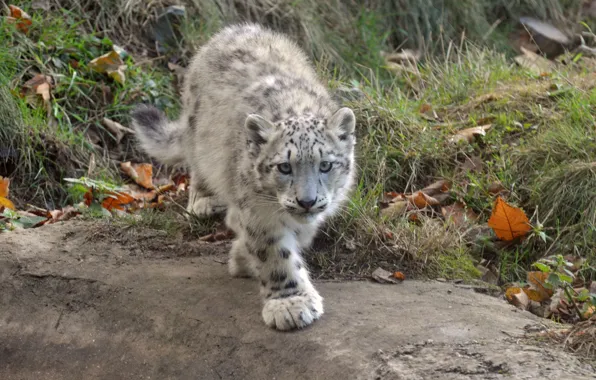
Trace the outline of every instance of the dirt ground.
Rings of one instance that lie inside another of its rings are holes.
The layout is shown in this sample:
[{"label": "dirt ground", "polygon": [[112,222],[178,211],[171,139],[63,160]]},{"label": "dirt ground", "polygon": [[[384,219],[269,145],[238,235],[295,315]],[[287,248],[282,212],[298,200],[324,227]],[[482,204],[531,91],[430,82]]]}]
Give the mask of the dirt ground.
[{"label": "dirt ground", "polygon": [[71,221],[64,223],[0,235],[0,379],[25,379],[419,379],[595,379],[594,368],[554,346],[529,345],[522,337],[525,330],[546,323],[528,313],[519,311],[501,300],[450,284],[431,281],[406,281],[399,285],[383,285],[367,282],[318,282],[318,288],[325,298],[326,313],[320,321],[302,331],[282,333],[267,328],[261,321],[257,284],[250,280],[228,278],[224,255],[230,243],[213,244],[170,238],[156,231],[112,226],[97,222]]}]

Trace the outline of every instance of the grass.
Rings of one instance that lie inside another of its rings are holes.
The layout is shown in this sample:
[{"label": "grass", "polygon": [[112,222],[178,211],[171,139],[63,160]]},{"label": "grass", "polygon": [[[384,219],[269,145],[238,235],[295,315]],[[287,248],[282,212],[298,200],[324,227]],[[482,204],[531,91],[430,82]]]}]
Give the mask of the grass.
[{"label": "grass", "polygon": [[[595,263],[596,179],[595,81],[587,59],[542,78],[513,65],[506,49],[494,50],[511,25],[503,21],[490,43],[482,39],[497,17],[509,18],[528,9],[549,12],[553,19],[562,18],[577,5],[562,6],[558,1],[538,2],[473,2],[462,12],[448,1],[441,14],[433,2],[411,2],[406,15],[395,1],[372,3],[368,8],[349,8],[345,1],[315,2],[310,0],[287,2],[273,8],[268,0],[254,0],[241,7],[238,2],[195,0],[188,6],[189,17],[183,25],[177,53],[156,59],[140,58],[141,48],[148,46],[134,30],[154,19],[159,1],[141,13],[138,0],[62,1],[71,10],[53,9],[51,18],[33,12],[33,24],[27,38],[14,30],[14,25],[0,24],[1,85],[0,92],[0,146],[16,147],[19,157],[0,168],[17,180],[12,190],[22,203],[31,202],[53,207],[70,201],[62,178],[85,176],[117,183],[121,180],[115,164],[127,160],[145,160],[128,137],[119,144],[100,121],[106,117],[127,125],[129,109],[138,102],[154,103],[172,116],[179,112],[171,75],[164,67],[167,59],[183,60],[218,28],[231,20],[248,19],[261,21],[294,35],[317,59],[322,74],[332,87],[356,85],[366,96],[349,104],[357,113],[359,182],[348,206],[323,232],[324,253],[315,250],[310,263],[322,273],[362,274],[381,264],[389,269],[406,267],[414,275],[469,279],[480,276],[475,264],[483,258],[499,264],[503,282],[519,280],[534,261],[548,253],[577,254]],[[385,191],[414,192],[443,177],[453,183],[449,202],[462,201],[480,217],[478,223],[460,229],[442,222],[439,209],[419,215],[413,223],[410,214],[389,220],[379,217],[379,201]],[[485,228],[495,196],[488,189],[498,182],[508,191],[507,200],[523,208],[531,218],[534,234],[519,245],[504,246]],[[431,35],[438,45],[421,46],[428,52],[441,52],[396,75],[384,68],[380,51],[405,40],[409,44]],[[188,223],[176,210],[144,212],[128,221],[134,225],[162,229],[174,234],[200,235],[214,231],[214,221]],[[50,130],[45,111],[16,96],[24,82],[38,72],[53,76],[58,81],[53,91],[53,114],[58,124]],[[127,80],[123,86],[87,68],[88,61],[111,50],[114,43],[124,47],[132,54],[125,60]],[[486,135],[468,144],[454,144],[447,141],[457,130],[491,123]],[[95,170],[88,171],[92,153],[96,161]],[[479,163],[475,169],[469,169],[469,161]],[[594,271],[586,270],[586,277],[594,278]],[[461,40],[461,30],[466,29],[466,40]],[[494,10],[508,9],[503,16]]]},{"label": "grass", "polygon": [[[109,38],[93,33],[80,33],[84,18],[66,10],[55,11],[53,18],[44,17],[39,13],[32,13],[32,24],[26,37],[16,30],[15,25],[0,20],[0,57],[3,61],[3,68],[0,72],[1,95],[10,99],[3,103],[3,120],[9,124],[0,135],[0,146],[19,155],[6,164],[0,174],[17,178],[11,187],[18,200],[24,200],[51,208],[55,208],[65,204],[68,196],[62,179],[66,177],[77,177],[88,174],[100,179],[119,180],[114,161],[125,161],[139,156],[133,141],[126,137],[123,144],[115,141],[115,136],[102,125],[103,118],[108,118],[126,125],[131,107],[140,102],[151,102],[170,112],[176,112],[177,105],[168,72],[140,65],[129,57],[125,60],[127,80],[124,85],[114,82],[106,76],[92,71],[86,66],[91,60],[110,51],[114,45]],[[38,73],[51,76],[56,83],[52,90],[52,105],[51,116],[56,122],[51,124],[45,111],[38,103],[29,104],[27,97],[15,96],[21,92],[23,83]],[[88,172],[91,154],[95,162],[93,172]],[[18,108],[20,115],[10,116]]]}]

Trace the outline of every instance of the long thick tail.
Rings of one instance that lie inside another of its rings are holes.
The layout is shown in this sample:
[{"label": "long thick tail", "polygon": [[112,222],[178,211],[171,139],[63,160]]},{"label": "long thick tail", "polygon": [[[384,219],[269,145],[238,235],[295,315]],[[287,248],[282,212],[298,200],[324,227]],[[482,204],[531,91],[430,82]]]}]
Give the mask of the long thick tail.
[{"label": "long thick tail", "polygon": [[186,126],[176,122],[169,121],[163,112],[154,107],[145,105],[139,105],[132,113],[132,125],[136,133],[137,138],[143,150],[148,154],[163,163],[171,165],[183,164],[185,160],[183,141],[186,133]]}]

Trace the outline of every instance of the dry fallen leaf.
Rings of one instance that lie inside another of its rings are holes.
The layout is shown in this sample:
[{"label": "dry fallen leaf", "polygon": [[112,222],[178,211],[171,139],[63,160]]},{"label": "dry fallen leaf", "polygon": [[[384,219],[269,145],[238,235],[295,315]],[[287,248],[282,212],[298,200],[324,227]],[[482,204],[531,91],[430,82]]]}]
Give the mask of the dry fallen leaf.
[{"label": "dry fallen leaf", "polygon": [[487,190],[489,194],[494,195],[506,192],[507,189],[499,182],[495,182],[490,185],[489,186]]},{"label": "dry fallen leaf", "polygon": [[119,83],[124,84],[126,78],[124,72],[126,66],[119,53],[113,50],[111,52],[94,59],[88,63],[88,67],[95,71],[99,73],[105,73]]},{"label": "dry fallen leaf", "polygon": [[422,209],[428,206],[435,206],[440,205],[440,201],[435,198],[428,195],[421,191],[419,191],[409,196],[407,196],[408,200],[418,208]]},{"label": "dry fallen leaf", "polygon": [[378,267],[372,274],[372,278],[376,281],[380,283],[390,283],[397,284],[401,282],[402,281],[398,279],[393,276],[395,274]]},{"label": "dry fallen leaf", "polygon": [[387,204],[389,205],[385,208],[381,209],[381,215],[385,216],[389,218],[392,218],[403,215],[407,210],[409,203],[407,200],[398,200],[398,201]]},{"label": "dry fallen leaf", "polygon": [[55,118],[54,120],[51,99],[51,90],[53,83],[52,77],[41,74],[37,74],[25,83],[21,92],[22,95],[25,96],[27,101],[30,105],[35,106],[39,104],[39,97],[41,98],[43,106],[45,107],[48,120],[51,124],[55,124]]},{"label": "dry fallen leaf", "polygon": [[109,211],[114,210],[112,209],[119,210],[124,210],[123,206],[128,205],[134,202],[136,200],[132,196],[126,193],[121,192],[117,193],[113,192],[106,192],[106,198],[102,202],[102,207]]},{"label": "dry fallen leaf", "polygon": [[462,141],[472,142],[477,135],[482,135],[482,136],[486,135],[486,131],[491,128],[492,124],[487,124],[489,125],[480,126],[464,129],[459,131],[451,137],[449,138],[449,142],[456,143]]},{"label": "dry fallen leaf", "polygon": [[531,229],[528,218],[523,210],[508,204],[499,196],[498,196],[493,208],[492,214],[488,221],[488,225],[492,228],[499,239],[507,241],[513,240],[516,238],[525,236]]},{"label": "dry fallen leaf", "polygon": [[508,301],[515,306],[526,311],[530,303],[530,300],[527,294],[523,290],[522,288],[518,287],[511,287],[506,290],[505,295]]},{"label": "dry fallen leaf", "polygon": [[405,279],[405,274],[401,272],[398,271],[393,273],[393,277],[399,280],[404,281]]},{"label": "dry fallen leaf", "polygon": [[441,212],[446,221],[458,227],[463,227],[472,222],[476,222],[479,217],[472,209],[468,208],[461,202],[457,202],[451,205],[441,207]]},{"label": "dry fallen leaf", "polygon": [[438,193],[444,193],[448,192],[451,186],[451,183],[447,180],[440,180],[436,182],[435,182],[421,190],[424,193],[428,195],[433,196]]},{"label": "dry fallen leaf", "polygon": [[155,189],[152,181],[152,165],[147,163],[137,164],[132,164],[129,162],[123,162],[120,166],[123,171],[137,183],[142,186],[148,189]]},{"label": "dry fallen leaf", "polygon": [[545,287],[546,281],[548,277],[548,273],[543,272],[539,271],[528,271],[527,274],[527,281],[533,289],[535,289],[539,293],[540,299],[532,299],[539,302],[548,299],[553,295],[553,291]]},{"label": "dry fallen leaf", "polygon": [[10,15],[7,20],[12,23],[16,23],[17,30],[23,33],[28,33],[29,27],[32,23],[31,17],[19,7],[13,5],[9,5]]},{"label": "dry fallen leaf", "polygon": [[116,142],[119,143],[122,139],[126,133],[132,134],[136,133],[132,129],[125,127],[119,123],[107,118],[102,119],[102,124],[113,134],[116,139]]},{"label": "dry fallen leaf", "polygon": [[80,211],[72,206],[67,206],[61,210],[54,210],[49,212],[51,217],[46,224],[50,224],[62,221],[68,220],[78,215],[80,215]]},{"label": "dry fallen leaf", "polygon": [[0,177],[0,210],[5,207],[14,210],[15,208],[14,204],[8,199],[9,191],[9,186],[10,182],[9,178],[5,178],[1,176]]},{"label": "dry fallen leaf", "polygon": [[541,75],[545,73],[550,73],[554,66],[553,62],[521,46],[520,50],[524,53],[518,56],[514,57],[515,62],[522,67],[527,69],[536,75]]}]

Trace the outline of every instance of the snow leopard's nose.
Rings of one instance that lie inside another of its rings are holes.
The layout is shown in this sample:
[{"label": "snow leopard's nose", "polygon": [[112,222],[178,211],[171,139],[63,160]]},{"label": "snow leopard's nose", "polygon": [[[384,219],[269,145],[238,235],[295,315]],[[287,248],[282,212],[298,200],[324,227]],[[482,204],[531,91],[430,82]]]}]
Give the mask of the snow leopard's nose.
[{"label": "snow leopard's nose", "polygon": [[297,198],[296,200],[299,206],[300,206],[303,208],[307,211],[316,203],[316,198],[312,199],[309,198],[305,199],[299,199]]}]

